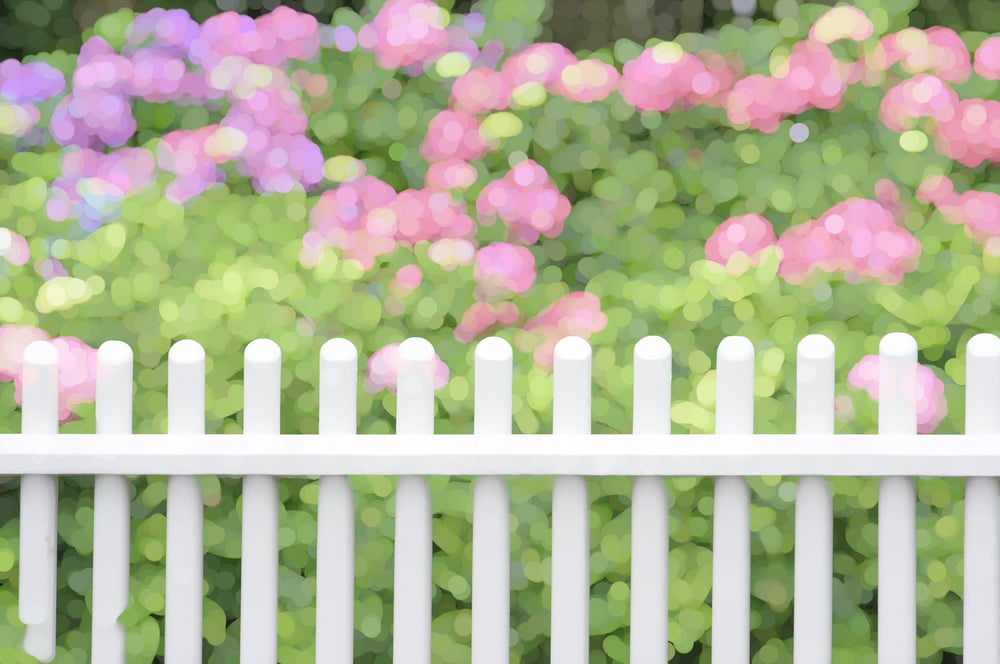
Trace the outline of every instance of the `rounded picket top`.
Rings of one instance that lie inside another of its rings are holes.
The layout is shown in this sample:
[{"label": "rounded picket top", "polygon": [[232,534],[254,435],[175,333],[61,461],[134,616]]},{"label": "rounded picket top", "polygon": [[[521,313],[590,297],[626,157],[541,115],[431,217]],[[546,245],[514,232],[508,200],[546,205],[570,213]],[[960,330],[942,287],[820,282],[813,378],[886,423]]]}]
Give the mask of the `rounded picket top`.
[{"label": "rounded picket top", "polygon": [[589,360],[591,356],[592,350],[588,342],[581,337],[573,335],[564,337],[557,342],[554,349],[554,356],[555,360],[576,361]]},{"label": "rounded picket top", "polygon": [[512,348],[509,342],[502,338],[497,336],[491,336],[480,341],[476,346],[475,356],[477,360],[491,362],[504,362],[512,360],[513,355]]},{"label": "rounded picket top", "polygon": [[419,337],[410,337],[403,341],[399,347],[399,360],[417,363],[428,363],[433,360],[435,353],[433,345],[426,339]]},{"label": "rounded picket top", "polygon": [[879,344],[879,355],[891,358],[904,358],[916,357],[917,351],[917,343],[914,337],[908,333],[900,332],[893,332],[883,336]]},{"label": "rounded picket top", "polygon": [[274,340],[263,338],[253,340],[246,346],[244,355],[246,364],[272,364],[281,362],[281,348]]},{"label": "rounded picket top", "polygon": [[979,333],[970,338],[967,344],[967,355],[971,358],[986,360],[996,358],[1000,358],[1000,337],[990,333]]},{"label": "rounded picket top", "polygon": [[196,341],[189,339],[184,339],[173,344],[168,353],[168,362],[176,364],[197,364],[205,361],[205,352],[202,346]]},{"label": "rounded picket top", "polygon": [[97,377],[95,389],[96,403],[96,433],[131,433],[133,410],[133,351],[127,343],[117,340],[110,340],[101,344],[97,352]]},{"label": "rounded picket top", "polygon": [[321,360],[325,362],[337,363],[346,362],[357,362],[358,356],[358,350],[351,341],[345,338],[334,338],[326,341],[321,347],[320,352]]},{"label": "rounded picket top", "polygon": [[821,334],[809,334],[800,341],[797,347],[797,352],[801,360],[808,360],[821,361],[833,359],[835,355],[835,346],[832,340],[826,336]]},{"label": "rounded picket top", "polygon": [[130,346],[125,342],[118,340],[110,340],[104,342],[99,346],[97,355],[99,365],[110,367],[132,366],[133,362],[133,352]]},{"label": "rounded picket top", "polygon": [[648,335],[639,340],[636,344],[634,350],[634,361],[651,361],[656,362],[669,361],[672,357],[672,347],[663,337],[652,335]]},{"label": "rounded picket top", "polygon": [[717,361],[720,363],[735,363],[752,362],[754,358],[754,347],[749,338],[742,336],[727,336],[720,342],[717,352]]},{"label": "rounded picket top", "polygon": [[58,365],[58,352],[54,344],[47,340],[36,340],[27,345],[24,351],[23,359],[23,363],[27,365],[42,367],[48,367]]}]

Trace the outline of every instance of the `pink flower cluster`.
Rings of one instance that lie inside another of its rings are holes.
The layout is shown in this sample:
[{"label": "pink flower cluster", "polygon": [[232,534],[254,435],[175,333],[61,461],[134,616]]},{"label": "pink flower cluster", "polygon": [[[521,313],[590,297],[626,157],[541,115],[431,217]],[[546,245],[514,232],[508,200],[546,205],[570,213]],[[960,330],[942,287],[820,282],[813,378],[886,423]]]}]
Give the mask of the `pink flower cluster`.
[{"label": "pink flower cluster", "polygon": [[1000,80],[1000,35],[987,38],[980,45],[976,51],[974,62],[974,70],[977,75],[987,80]]},{"label": "pink flower cluster", "polygon": [[880,105],[880,119],[893,131],[901,132],[914,128],[917,118],[927,117],[933,120],[926,130],[935,138],[936,151],[969,167],[976,167],[985,160],[1000,164],[1000,102],[976,98],[960,101],[956,92],[942,79],[928,74],[919,74],[896,85],[887,92]]},{"label": "pink flower cluster", "polygon": [[535,269],[536,264],[534,256],[528,248],[502,242],[496,242],[479,249],[475,257],[474,279],[477,286],[477,298],[482,299],[492,298],[510,293],[523,293],[533,285],[537,276]]},{"label": "pink flower cluster", "polygon": [[379,66],[385,69],[393,69],[435,59],[448,51],[446,12],[431,0],[387,0],[372,22],[362,28],[358,35],[359,44],[364,48],[374,51]]},{"label": "pink flower cluster", "polygon": [[[129,28],[126,45],[119,56],[102,37],[91,37],[81,49],[71,93],[57,104],[50,129],[57,143],[97,149],[122,146],[137,129],[131,111],[131,98],[140,97],[155,103],[175,102],[182,105],[226,98],[232,104],[221,126],[233,131],[217,135],[218,125],[170,133],[158,155],[162,168],[179,176],[168,188],[168,199],[181,204],[222,179],[215,165],[234,159],[240,172],[252,178],[259,191],[288,193],[297,183],[309,190],[321,181],[323,157],[319,147],[306,137],[307,119],[298,96],[282,68],[288,60],[308,60],[317,55],[320,44],[316,19],[286,7],[280,7],[256,20],[230,11],[214,16],[200,26],[183,10],[154,10],[137,16]],[[212,153],[207,144],[212,137],[224,144]],[[189,155],[177,156],[180,144],[194,151]],[[189,62],[199,68],[188,69]]]},{"label": "pink flower cluster", "polygon": [[750,257],[750,265],[759,265],[762,257],[761,250],[776,244],[776,237],[770,222],[759,214],[746,214],[731,217],[717,227],[706,243],[705,250],[707,260],[725,265],[735,253],[740,252]]},{"label": "pink flower cluster", "polygon": [[463,315],[459,323],[454,330],[454,337],[462,343],[468,343],[477,337],[493,330],[498,326],[510,327],[516,324],[520,316],[519,308],[512,302],[489,303],[480,301],[473,304]]},{"label": "pink flower cluster", "polygon": [[74,148],[63,151],[60,163],[61,175],[52,182],[46,204],[46,213],[52,221],[60,222],[70,219],[79,219],[82,227],[87,230],[94,230],[107,221],[120,217],[120,202],[127,196],[145,188],[156,180],[154,155],[146,148],[125,148],[106,154],[87,148]]},{"label": "pink flower cluster", "polygon": [[255,19],[230,10],[211,17],[202,24],[200,34],[191,41],[188,53],[190,61],[210,71],[228,56],[245,56],[254,63],[278,68],[288,60],[308,60],[318,53],[320,46],[317,20],[311,15],[298,12],[288,7],[278,6],[274,10]]},{"label": "pink flower cluster", "polygon": [[718,106],[729,90],[737,74],[723,57],[704,52],[697,56],[683,52],[680,46],[671,42],[664,42],[644,50],[636,59],[624,64],[619,87],[623,100],[642,111],[651,110],[666,112],[680,101],[688,108],[700,103],[711,106]]},{"label": "pink flower cluster", "polygon": [[595,294],[586,292],[573,292],[566,295],[534,317],[526,322],[523,329],[531,337],[540,342],[533,352],[533,357],[537,365],[549,369],[553,367],[554,349],[559,340],[567,336],[578,336],[585,339],[605,328],[608,322],[607,316],[600,311],[600,299]]},{"label": "pink flower cluster", "polygon": [[162,171],[176,175],[176,179],[165,187],[165,195],[168,200],[177,203],[183,203],[207,190],[213,184],[224,181],[224,174],[219,165],[230,160],[230,155],[224,152],[213,158],[206,149],[206,141],[220,129],[220,125],[210,125],[194,130],[176,130],[165,134],[157,147],[157,164]]},{"label": "pink flower cluster", "polygon": [[[400,361],[399,356],[400,343],[393,343],[385,346],[374,353],[368,360],[365,371],[366,375],[363,386],[366,391],[372,394],[377,393],[385,389],[394,394],[396,393]],[[450,372],[448,367],[436,353],[433,359],[435,363],[433,385],[435,389],[440,389],[446,385],[449,379]]]},{"label": "pink flower cluster", "polygon": [[502,110],[508,108],[510,104],[512,87],[504,74],[493,69],[485,67],[478,67],[472,69],[456,79],[452,86],[450,96],[450,105],[454,111],[470,115],[474,115],[495,110]]},{"label": "pink flower cluster", "polygon": [[374,211],[370,217],[369,227],[374,220],[379,231],[394,233],[395,240],[411,247],[419,242],[436,240],[444,238],[462,238],[474,235],[476,228],[475,222],[465,213],[465,204],[460,200],[454,200],[449,192],[425,188],[403,190],[387,207]]},{"label": "pink flower cluster", "polygon": [[428,131],[420,146],[422,156],[429,162],[434,162],[453,159],[468,161],[480,159],[487,151],[486,138],[476,117],[465,113],[443,110],[436,114],[429,124]]},{"label": "pink flower cluster", "polygon": [[390,204],[396,197],[396,192],[391,186],[372,176],[365,175],[343,183],[334,189],[323,192],[310,214],[310,230],[305,233],[300,258],[304,265],[315,266],[322,257],[325,245],[340,248],[344,257],[354,259],[366,270],[372,267],[377,256],[389,253],[396,248],[394,220],[380,221],[378,214],[369,224],[369,217],[372,212]]},{"label": "pink flower cluster", "polygon": [[955,106],[953,115],[947,119],[942,119],[937,122],[937,131],[934,135],[935,139],[935,147],[938,152],[972,169],[985,161],[995,164],[1000,164],[1000,101],[974,98],[961,101]]},{"label": "pink flower cluster", "polygon": [[940,26],[934,26],[925,30],[911,27],[883,36],[871,55],[863,61],[871,71],[884,71],[898,63],[903,71],[911,75],[929,71],[945,81],[960,83],[967,80],[972,73],[971,57],[960,36],[952,29]]},{"label": "pink flower cluster", "polygon": [[81,48],[72,84],[72,91],[57,104],[51,119],[50,130],[55,141],[62,146],[76,145],[85,148],[120,147],[136,132],[136,124],[129,101],[128,84],[131,78],[133,67],[129,58],[116,54],[113,48],[101,37],[93,36],[85,42]]},{"label": "pink flower cluster", "polygon": [[348,51],[359,45],[364,49],[373,52],[380,67],[384,69],[403,68],[411,76],[421,75],[427,66],[448,52],[464,54],[474,64],[494,67],[502,53],[503,44],[493,39],[480,50],[473,37],[481,34],[484,27],[483,15],[474,12],[465,16],[462,23],[456,25],[455,18],[431,0],[387,0],[370,23],[363,26],[355,37],[346,26],[339,26],[340,34],[336,35],[338,49]]},{"label": "pink flower cluster", "polygon": [[775,77],[752,75],[738,81],[726,97],[725,105],[729,122],[737,127],[747,127],[768,133],[776,131],[781,121],[789,115],[801,113],[811,107],[829,110],[835,108],[842,100],[852,77],[852,68],[837,60],[827,45],[818,42],[804,41],[795,45],[788,59]]},{"label": "pink flower cluster", "polygon": [[880,118],[889,129],[896,132],[902,132],[914,128],[916,119],[922,117],[933,118],[939,121],[947,120],[954,116],[955,108],[959,101],[958,96],[947,83],[935,76],[928,74],[919,74],[897,84],[886,93],[880,104]]},{"label": "pink flower cluster", "polygon": [[[932,433],[947,413],[947,404],[944,394],[944,384],[928,366],[918,365],[916,371],[917,431],[923,434]],[[850,369],[847,382],[850,387],[859,390],[864,389],[872,400],[878,401],[879,369],[879,355],[866,355]]]},{"label": "pink flower cluster", "polygon": [[858,283],[865,278],[873,278],[887,285],[895,285],[901,282],[904,274],[915,269],[921,250],[920,242],[906,229],[897,225],[890,210],[875,201],[861,198],[851,198],[835,205],[817,219],[789,228],[776,242],[783,255],[777,274],[790,283],[801,284],[816,267],[825,272],[843,271],[847,283]]},{"label": "pink flower cluster", "polygon": [[985,246],[988,253],[1000,256],[1000,195],[993,192],[971,190],[957,195],[952,181],[945,176],[930,176],[924,180],[918,188],[916,195],[918,201],[933,204],[948,223],[964,225],[966,236]]},{"label": "pink flower cluster", "polygon": [[480,193],[476,202],[476,208],[484,224],[491,225],[497,215],[506,223],[519,242],[530,244],[536,243],[541,234],[550,239],[562,234],[564,223],[571,210],[571,202],[561,194],[543,167],[531,159],[526,159],[518,164],[500,179],[487,184]]},{"label": "pink flower cluster", "polygon": [[322,255],[323,247],[332,246],[341,249],[345,257],[355,259],[366,270],[372,267],[377,256],[390,253],[400,244],[411,246],[419,242],[461,238],[475,234],[475,223],[465,212],[464,203],[453,199],[449,192],[432,188],[404,190],[398,194],[387,184],[372,176],[362,176],[343,183],[335,189],[323,193],[310,215],[310,229],[304,237],[301,258],[306,265],[315,265]]},{"label": "pink flower cluster", "polygon": [[430,188],[443,190],[454,189],[464,191],[474,184],[477,178],[477,171],[469,162],[453,158],[431,163],[425,178],[425,185]]},{"label": "pink flower cluster", "polygon": [[16,325],[0,325],[0,382],[15,382],[15,402],[21,406],[23,402],[23,354],[29,344],[38,340],[49,340],[58,350],[58,417],[60,424],[75,418],[71,407],[81,403],[92,403],[96,397],[97,351],[76,337],[60,337],[52,338],[43,330],[32,326]]}]

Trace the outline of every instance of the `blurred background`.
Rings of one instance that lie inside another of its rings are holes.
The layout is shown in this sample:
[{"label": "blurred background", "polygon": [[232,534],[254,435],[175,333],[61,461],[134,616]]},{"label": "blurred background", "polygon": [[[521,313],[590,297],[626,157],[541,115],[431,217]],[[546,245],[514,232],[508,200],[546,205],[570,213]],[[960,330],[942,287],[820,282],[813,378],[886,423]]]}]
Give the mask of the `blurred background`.
[{"label": "blurred background", "polygon": [[[537,41],[556,41],[575,51],[582,49],[595,50],[621,38],[629,38],[640,43],[651,37],[669,39],[682,32],[707,32],[727,24],[746,27],[755,19],[779,19],[797,14],[798,0],[636,0],[547,0],[547,10],[543,17],[544,31]],[[78,52],[82,33],[103,15],[124,7],[140,12],[156,7],[187,9],[199,23],[217,12],[232,10],[254,16],[267,12],[281,4],[312,14],[322,23],[328,23],[334,11],[343,6],[361,12],[366,0],[296,0],[285,2],[264,0],[0,0],[0,59],[20,58],[24,55],[59,50]],[[1000,2],[996,0],[920,0],[910,17],[913,27],[944,25],[959,31],[974,30],[991,33],[1000,31]],[[470,11],[475,3],[470,0],[436,0],[449,10],[463,13]],[[384,0],[373,0],[367,4],[373,9],[382,5]],[[814,0],[832,6],[836,0]]]}]

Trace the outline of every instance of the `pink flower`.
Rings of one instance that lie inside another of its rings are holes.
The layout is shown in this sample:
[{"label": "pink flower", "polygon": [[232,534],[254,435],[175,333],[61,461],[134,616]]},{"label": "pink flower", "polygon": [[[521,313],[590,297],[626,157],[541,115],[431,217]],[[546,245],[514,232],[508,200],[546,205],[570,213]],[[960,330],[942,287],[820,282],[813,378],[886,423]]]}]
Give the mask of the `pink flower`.
[{"label": "pink flower", "polygon": [[429,162],[441,161],[452,158],[468,161],[477,160],[487,153],[486,139],[480,127],[480,123],[474,116],[448,110],[442,110],[430,122],[427,134],[422,143],[420,149],[422,156]]},{"label": "pink flower", "polygon": [[457,340],[463,343],[468,343],[498,325],[511,326],[515,324],[520,315],[517,305],[511,302],[502,302],[494,304],[486,302],[476,302],[464,313],[459,323],[455,328],[454,335]]},{"label": "pink flower", "polygon": [[558,43],[545,42],[531,45],[506,60],[501,67],[501,74],[511,90],[530,82],[540,83],[551,93],[551,88],[566,67],[577,62],[576,58],[569,49]]},{"label": "pink flower", "polygon": [[[399,367],[399,343],[393,343],[385,346],[373,354],[369,359],[366,366],[366,376],[364,382],[364,389],[370,393],[374,394],[387,388],[391,393],[396,393]],[[435,354],[434,384],[434,389],[440,389],[446,385],[449,379],[449,367]]]},{"label": "pink flower", "polygon": [[974,71],[981,77],[988,80],[1000,80],[1000,35],[987,38],[983,41],[975,52],[974,65]]},{"label": "pink flower", "polygon": [[954,117],[956,107],[959,102],[958,96],[950,86],[939,78],[928,74],[919,74],[894,86],[886,93],[881,102],[879,114],[884,124],[893,131],[901,132],[914,128],[916,119],[923,117],[933,118],[938,121],[945,121]]},{"label": "pink flower", "polygon": [[[944,384],[929,367],[918,365],[916,371],[917,382],[916,387],[918,432],[924,434],[933,432],[947,413],[947,403],[944,396]],[[848,385],[856,390],[864,389],[872,400],[878,401],[879,367],[879,355],[866,355],[853,366],[848,375]]]},{"label": "pink flower", "polygon": [[455,111],[472,115],[488,111],[505,109],[509,106],[511,93],[511,86],[500,72],[484,67],[477,67],[458,77],[452,85],[450,101],[450,106]]},{"label": "pink flower", "polygon": [[469,188],[477,180],[477,170],[466,161],[454,158],[432,163],[429,168],[424,182],[428,188],[443,190],[456,189],[463,191]]},{"label": "pink flower", "polygon": [[747,214],[729,218],[718,227],[706,243],[705,252],[708,260],[725,265],[736,252],[741,252],[750,257],[752,265],[759,265],[761,260],[760,250],[775,244],[777,240],[771,224],[766,218],[756,214]]},{"label": "pink flower", "polygon": [[550,85],[552,93],[580,103],[588,103],[605,99],[617,86],[620,77],[618,71],[611,65],[599,60],[592,58],[579,61],[574,64],[570,64],[563,68],[558,78]]},{"label": "pink flower", "polygon": [[536,242],[541,234],[551,239],[563,233],[563,225],[571,210],[569,199],[561,194],[543,167],[530,158],[519,163],[501,179],[488,183],[480,193],[475,204],[483,225],[492,225],[497,214],[508,225],[519,242],[529,244]]},{"label": "pink flower", "polygon": [[359,43],[363,48],[374,50],[377,62],[382,69],[390,69],[431,62],[447,52],[449,45],[446,27],[447,12],[430,0],[388,0],[379,11],[372,22],[362,28],[358,35]]},{"label": "pink flower", "polygon": [[[306,266],[315,266],[322,256],[325,247],[336,247],[342,250],[344,258],[354,259],[366,270],[372,267],[377,256],[389,253],[395,249],[396,245],[394,224],[389,228],[380,228],[378,220],[385,217],[384,207],[394,201],[397,195],[391,186],[373,176],[362,176],[340,184],[336,189],[323,192],[310,214],[310,230],[303,236],[303,249],[300,258]],[[384,210],[371,217],[372,213],[380,209]]]},{"label": "pink flower", "polygon": [[783,254],[778,275],[793,284],[802,284],[816,268],[824,272],[844,271],[844,279],[851,283],[859,283],[865,278],[873,278],[884,284],[893,285],[900,283],[904,274],[916,268],[916,263],[921,251],[920,243],[909,231],[896,224],[891,211],[875,201],[858,198],[851,198],[833,206],[818,219],[791,227],[776,241]]},{"label": "pink flower", "polygon": [[713,78],[703,62],[694,56],[682,51],[681,47],[671,42],[664,42],[644,50],[637,58],[625,63],[619,85],[620,92],[624,100],[641,111],[650,110],[665,112],[671,109],[675,102],[693,93],[703,94],[712,92]]},{"label": "pink flower", "polygon": [[10,382],[21,372],[24,352],[29,344],[38,340],[49,340],[50,338],[47,332],[39,328],[26,325],[9,324],[0,326],[0,382]]},{"label": "pink flower", "polygon": [[534,284],[536,277],[534,255],[525,247],[501,242],[497,242],[482,248],[477,252],[474,273],[474,278],[482,294],[487,297],[501,295],[506,292],[523,293]]},{"label": "pink flower", "polygon": [[553,367],[554,349],[559,340],[567,336],[579,336],[584,339],[605,328],[608,322],[607,316],[600,311],[600,300],[595,294],[586,292],[571,292],[544,310],[525,324],[524,329],[528,336],[539,342],[533,353],[534,360],[539,366],[549,369]]},{"label": "pink flower", "polygon": [[15,387],[14,401],[19,405],[23,405],[23,352],[32,341],[47,340],[55,347],[58,353],[58,417],[60,424],[73,419],[72,406],[82,403],[92,403],[96,397],[97,351],[76,337],[57,337],[51,340],[43,330],[29,326],[5,325],[0,327],[0,379],[5,382],[13,380]]}]

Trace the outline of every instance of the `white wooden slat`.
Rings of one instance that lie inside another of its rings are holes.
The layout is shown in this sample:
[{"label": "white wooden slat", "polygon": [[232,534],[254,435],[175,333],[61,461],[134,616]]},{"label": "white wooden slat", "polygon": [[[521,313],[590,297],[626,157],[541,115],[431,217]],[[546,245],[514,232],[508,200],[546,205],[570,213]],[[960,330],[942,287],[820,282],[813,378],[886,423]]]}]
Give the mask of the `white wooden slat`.
[{"label": "white wooden slat", "polygon": [[[54,475],[26,474],[21,478],[20,495],[19,587],[18,598],[19,619],[26,625],[23,646],[25,652],[44,662],[52,661],[55,655],[56,639],[56,596],[58,477]],[[58,434],[58,351],[49,341],[34,341],[25,348],[23,368],[22,431],[26,435],[45,434]]]},{"label": "white wooden slat", "polygon": [[370,434],[321,437],[316,434],[253,435],[207,434],[196,438],[166,434],[141,434],[114,436],[63,433],[25,437],[7,433],[0,448],[0,468],[8,475],[39,473],[77,475],[110,473],[129,475],[208,474],[232,476],[408,475],[626,476],[713,477],[785,476],[876,477],[887,475],[950,477],[1000,477],[1000,437],[953,434],[895,436],[836,434],[811,436],[807,447],[796,434],[646,435],[629,433],[571,436],[544,434],[484,435],[464,434],[397,436],[393,434]]},{"label": "white wooden slat", "polygon": [[[167,498],[164,658],[166,664],[190,664],[202,660],[204,523],[203,503],[198,476],[169,476]],[[168,432],[195,437],[205,435],[205,351],[196,341],[186,339],[175,343],[168,353]]]},{"label": "white wooden slat", "polygon": [[[641,476],[633,478],[631,511],[630,656],[632,662],[666,662],[668,657],[669,507],[665,478],[657,476]],[[646,336],[634,347],[633,434],[661,434],[666,438],[670,433],[670,407],[672,367],[672,348],[663,337]]]},{"label": "white wooden slat", "polygon": [[[967,664],[993,664],[1000,661],[1000,547],[1000,481],[994,477],[971,477],[966,480],[965,497],[963,627],[963,661]],[[1000,434],[1000,338],[992,334],[976,334],[967,343],[966,366],[966,411],[965,434],[974,437]]]},{"label": "white wooden slat", "polygon": [[[717,477],[715,483],[713,529],[712,643],[711,658],[715,664],[730,664],[750,661],[749,641],[750,635],[750,488],[743,477]],[[753,434],[754,378],[754,349],[751,341],[745,337],[728,336],[719,344],[717,358],[716,413],[716,433]]]},{"label": "white wooden slat", "polygon": [[[590,500],[585,476],[557,476],[553,483],[552,506],[551,619],[551,661],[563,664],[585,664],[589,663],[590,543]],[[592,352],[588,343],[579,336],[567,336],[557,342],[554,351],[553,414],[553,432],[554,436],[575,435],[588,436],[591,432],[591,402]]]},{"label": "white wooden slat", "polygon": [[[913,477],[887,476],[880,481],[878,512],[878,601],[877,649],[879,661],[903,664],[916,662],[916,492]],[[904,333],[889,333],[881,339],[879,347],[879,377],[878,430],[880,435],[915,435],[917,426],[916,389],[917,345],[913,337]]]},{"label": "white wooden slat", "polygon": [[[316,661],[326,664],[354,664],[355,552],[355,528],[354,495],[346,475],[325,475],[319,479],[317,527],[317,572]],[[357,430],[358,352],[348,339],[337,338],[326,341],[320,350],[319,433],[323,437],[342,434],[354,435]],[[329,441],[321,444],[328,447]]]},{"label": "white wooden slat", "polygon": [[[509,494],[506,479],[501,476],[476,477],[473,483],[472,652],[472,664],[510,664],[510,573],[511,559]],[[474,434],[512,434],[512,403],[513,353],[510,344],[502,338],[491,337],[478,342],[475,352],[474,400]]]},{"label": "white wooden slat", "polygon": [[[252,475],[243,479],[242,504],[241,598],[240,607],[240,664],[272,664],[277,661],[279,484],[277,477]],[[277,343],[268,339],[255,339],[245,348],[244,371],[244,433],[280,433],[281,369],[281,350]]]},{"label": "white wooden slat", "polygon": [[[798,479],[795,507],[794,585],[793,608],[794,643],[793,654],[795,664],[829,663],[832,659],[833,519],[832,497],[826,477],[806,476]],[[802,444],[809,447],[811,434],[832,434],[834,430],[835,349],[831,340],[823,335],[813,334],[801,339],[797,350],[796,387],[796,433],[803,436]]]},{"label": "white wooden slat", "polygon": [[[425,477],[404,475],[398,478],[395,493],[395,528],[393,594],[393,664],[431,664],[432,554],[432,516],[429,486]],[[426,339],[412,337],[400,343],[397,398],[397,435],[434,433],[434,348]]]},{"label": "white wooden slat", "polygon": [[[127,477],[119,475],[99,475],[95,477],[94,504],[93,603],[91,661],[112,664],[126,664],[125,631],[118,619],[127,607],[129,597],[131,532],[130,525],[131,487]],[[133,353],[128,345],[120,341],[107,341],[98,348],[96,391],[96,431],[98,435],[131,433],[133,408]]]}]

